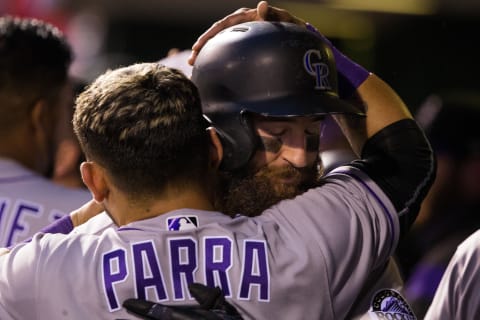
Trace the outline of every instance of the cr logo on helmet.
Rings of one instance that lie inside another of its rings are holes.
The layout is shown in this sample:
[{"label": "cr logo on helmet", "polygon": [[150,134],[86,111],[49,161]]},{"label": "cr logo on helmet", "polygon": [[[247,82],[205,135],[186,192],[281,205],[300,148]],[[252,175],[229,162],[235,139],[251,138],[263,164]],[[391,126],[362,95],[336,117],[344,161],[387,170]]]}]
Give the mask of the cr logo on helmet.
[{"label": "cr logo on helmet", "polygon": [[330,72],[327,64],[322,62],[313,62],[312,64],[312,56],[316,56],[321,61],[322,57],[320,51],[314,49],[310,49],[305,53],[303,58],[304,66],[307,72],[311,75],[315,76],[316,82],[315,89],[326,90],[332,90],[332,87],[329,81],[328,76]]}]

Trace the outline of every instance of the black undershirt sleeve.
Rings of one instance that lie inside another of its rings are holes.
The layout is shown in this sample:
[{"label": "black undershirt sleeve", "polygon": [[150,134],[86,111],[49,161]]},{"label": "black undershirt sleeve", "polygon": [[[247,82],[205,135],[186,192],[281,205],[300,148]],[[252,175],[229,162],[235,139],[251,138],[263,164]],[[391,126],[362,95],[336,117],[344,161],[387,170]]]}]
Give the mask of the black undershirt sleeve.
[{"label": "black undershirt sleeve", "polygon": [[386,127],[367,140],[362,152],[362,159],[353,161],[352,165],[362,169],[377,183],[391,200],[399,214],[402,232],[406,232],[418,215],[421,203],[434,181],[436,170],[436,163],[433,151],[422,130],[413,119],[405,119],[396,122]]}]

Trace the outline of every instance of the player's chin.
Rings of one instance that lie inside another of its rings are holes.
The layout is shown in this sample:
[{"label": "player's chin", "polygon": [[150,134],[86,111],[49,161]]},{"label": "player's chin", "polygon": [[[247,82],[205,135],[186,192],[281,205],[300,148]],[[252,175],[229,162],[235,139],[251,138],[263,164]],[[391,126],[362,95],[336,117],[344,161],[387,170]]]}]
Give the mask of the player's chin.
[{"label": "player's chin", "polygon": [[302,187],[304,183],[304,181],[300,175],[293,176],[271,176],[270,179],[271,185],[274,191],[278,198],[282,199],[291,198],[303,192],[304,191]]}]

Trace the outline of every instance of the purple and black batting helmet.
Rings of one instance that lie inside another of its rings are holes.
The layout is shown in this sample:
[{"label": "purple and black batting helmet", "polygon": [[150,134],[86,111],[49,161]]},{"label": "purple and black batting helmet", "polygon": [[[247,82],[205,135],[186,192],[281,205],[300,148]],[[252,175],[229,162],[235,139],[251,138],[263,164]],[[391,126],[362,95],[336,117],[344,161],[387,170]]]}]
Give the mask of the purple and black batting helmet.
[{"label": "purple and black batting helmet", "polygon": [[257,141],[249,122],[248,112],[268,116],[282,117],[301,116],[319,116],[336,113],[363,115],[360,109],[338,98],[337,74],[332,51],[328,44],[314,33],[301,26],[292,23],[255,21],[237,25],[226,29],[208,41],[199,53],[192,71],[192,80],[198,88],[202,99],[204,115],[218,131],[224,148],[224,158],[221,168],[225,170],[233,170],[243,167],[253,155]]}]

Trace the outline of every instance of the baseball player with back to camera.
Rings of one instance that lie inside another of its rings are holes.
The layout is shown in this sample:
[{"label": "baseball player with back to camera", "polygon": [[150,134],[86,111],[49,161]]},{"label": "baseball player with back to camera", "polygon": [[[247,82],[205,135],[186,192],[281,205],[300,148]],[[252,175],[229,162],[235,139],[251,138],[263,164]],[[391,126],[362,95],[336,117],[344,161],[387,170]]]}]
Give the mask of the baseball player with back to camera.
[{"label": "baseball player with back to camera", "polygon": [[[221,72],[217,71],[215,81],[211,81],[211,69],[220,68],[236,58],[227,54],[220,56],[224,59],[218,59],[218,55],[212,55],[210,59],[206,58],[202,59],[201,65],[197,64],[194,82],[199,84],[200,92],[204,101],[204,113],[211,119],[218,119],[219,113],[214,97],[210,95],[210,86],[214,87],[219,85],[227,87],[229,92],[233,92],[241,96],[245,94],[235,81],[241,81],[236,69],[230,73]],[[371,275],[362,292],[354,303],[347,318],[358,318],[372,310],[372,306],[377,296],[393,290],[395,295],[403,289],[403,281],[394,260],[390,259],[388,265],[371,271]],[[291,15],[284,10],[270,6],[264,1],[258,3],[257,9],[240,9],[216,23],[203,35],[199,39],[194,48],[197,52],[206,41],[222,29],[237,23],[253,20],[263,20],[270,19],[294,22],[298,24],[305,25],[303,21]],[[352,98],[355,88],[364,81],[369,73],[364,69],[350,61],[334,47],[334,55],[339,62],[339,96],[345,98]],[[345,153],[347,153],[346,159],[352,158],[351,151],[342,146],[340,150],[329,150],[327,144],[342,142],[342,138],[331,137],[331,130],[336,131],[335,127],[327,116],[322,122],[321,155],[322,166],[327,165],[328,169],[339,163],[345,163]],[[251,61],[248,61],[238,69],[249,68],[250,81],[255,81],[258,91],[263,90],[263,86],[271,75],[267,72],[255,72],[256,65]],[[186,63],[175,56],[160,60],[179,68],[188,75],[191,75],[192,70],[186,67]],[[226,47],[227,52],[235,52],[233,46],[215,42],[216,50],[220,52]],[[241,48],[245,56],[249,56],[248,51],[254,48]],[[217,127],[229,127],[224,123],[213,123]],[[230,135],[231,141],[235,141],[238,135]],[[257,112],[256,106],[251,106],[251,111]],[[184,60],[186,50],[180,56]],[[265,117],[265,121],[271,121],[269,117]],[[264,88],[265,92],[269,92],[269,88]],[[216,294],[215,289],[211,293]],[[256,187],[251,189],[257,191]],[[193,63],[194,58],[189,62]],[[227,81],[232,78],[234,81]]]},{"label": "baseball player with back to camera", "polygon": [[[149,64],[117,70],[102,77],[78,99],[76,129],[81,141],[82,132],[88,132],[89,138],[81,142],[89,160],[82,167],[83,177],[98,202],[102,203],[119,228],[111,228],[99,235],[72,233],[68,235],[38,234],[31,242],[19,245],[0,258],[1,274],[20,281],[10,282],[0,279],[2,312],[11,316],[22,312],[36,314],[38,310],[18,307],[25,301],[49,296],[57,299],[42,300],[42,314],[53,319],[66,314],[81,318],[97,315],[113,318],[129,317],[121,307],[121,301],[133,296],[175,304],[185,304],[193,301],[186,287],[188,283],[197,281],[212,286],[218,284],[243,317],[256,319],[309,317],[327,319],[344,318],[351,306],[351,297],[359,294],[370,270],[385,263],[394,248],[400,232],[399,211],[404,219],[414,214],[433,177],[433,159],[430,147],[405,106],[392,90],[372,74],[358,89],[360,96],[368,101],[367,118],[356,119],[355,126],[346,126],[355,150],[359,151],[368,137],[361,160],[333,171],[323,179],[320,185],[293,199],[283,201],[257,217],[232,217],[212,211],[214,185],[204,185],[213,166],[223,159],[224,150],[216,130],[210,129],[210,162],[196,160],[208,147],[208,141],[199,144],[199,138],[184,137],[185,133],[205,135],[199,119],[175,117],[190,129],[160,119],[167,116],[156,103],[145,103],[145,97],[156,97],[171,111],[175,99],[196,96],[188,90],[184,79],[171,90],[159,92],[162,87],[151,73],[165,75]],[[237,37],[250,43],[252,39],[270,39],[268,51],[275,42],[279,45],[286,39],[296,39],[305,45],[283,48],[295,56],[304,57],[316,49],[331,73],[310,98],[329,103],[304,105],[306,109],[317,108],[318,116],[329,112],[358,114],[358,110],[338,99],[335,94],[335,71],[329,46],[313,33],[293,24],[256,22],[246,25],[243,33],[222,33],[228,37]],[[263,127],[262,117],[253,115],[251,121],[239,120],[239,127],[254,139],[268,140],[270,134]],[[39,275],[49,288],[39,286],[29,291],[19,289],[30,286]],[[154,174],[172,174],[165,188]],[[175,230],[182,219],[194,224],[194,228]],[[69,270],[59,282],[53,279],[61,269]],[[72,257],[81,257],[90,264],[81,267]],[[31,271],[32,263],[38,272],[25,277],[24,267]],[[303,78],[315,88],[317,77]],[[392,185],[414,191],[406,193],[387,186]],[[86,285],[72,292],[70,283]],[[301,59],[297,68],[309,74]],[[270,109],[273,114],[280,105],[278,100]],[[85,289],[94,299],[85,302]],[[396,141],[396,150],[390,150],[391,143]],[[287,285],[279,279],[293,279]],[[133,128],[125,128],[124,123],[132,123]],[[130,103],[136,112],[129,112]],[[129,79],[138,75],[137,82]],[[82,112],[93,115],[81,117]]]},{"label": "baseball player with back to camera", "polygon": [[38,19],[3,16],[0,19],[0,197],[0,247],[7,247],[28,238],[45,226],[91,199],[90,193],[85,189],[66,188],[52,182],[51,173],[55,165],[56,137],[60,122],[65,119],[58,118],[62,109],[71,108],[73,101],[72,89],[68,73],[72,58],[71,48],[61,31],[52,25]]}]

